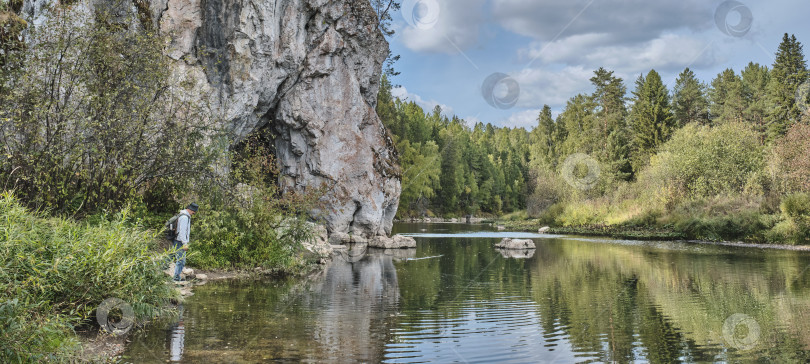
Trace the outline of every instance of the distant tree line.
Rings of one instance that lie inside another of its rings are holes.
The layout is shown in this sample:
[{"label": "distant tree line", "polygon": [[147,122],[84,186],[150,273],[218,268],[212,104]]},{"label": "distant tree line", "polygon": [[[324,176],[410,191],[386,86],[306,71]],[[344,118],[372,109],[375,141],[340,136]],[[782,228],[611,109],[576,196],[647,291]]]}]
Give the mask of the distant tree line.
[{"label": "distant tree line", "polygon": [[[605,195],[622,183],[635,182],[661,148],[679,130],[691,124],[712,128],[731,123],[738,123],[749,129],[762,150],[770,150],[783,143],[788,130],[800,123],[807,114],[808,71],[801,43],[793,36],[785,33],[771,68],[751,62],[740,73],[728,68],[719,74],[708,84],[699,80],[689,67],[680,72],[673,88],[668,89],[655,69],[639,76],[629,94],[623,80],[607,69],[598,68],[590,80],[594,87],[593,93],[573,95],[559,115],[554,117],[548,104],[539,113],[536,126],[530,131],[520,128],[502,128],[480,123],[470,126],[459,118],[443,116],[439,107],[427,112],[411,101],[397,99],[391,95],[391,83],[384,77],[376,111],[393,135],[400,153],[404,175],[399,217],[431,213],[447,215],[490,213],[501,214],[527,208],[528,196],[545,193],[548,201],[545,207],[559,199],[559,194],[546,191],[551,179],[559,180],[559,171],[566,158],[578,152],[594,158],[600,166],[600,179],[594,188],[576,192],[590,198]],[[798,131],[788,140],[795,142]],[[578,165],[574,173],[584,173]]]}]

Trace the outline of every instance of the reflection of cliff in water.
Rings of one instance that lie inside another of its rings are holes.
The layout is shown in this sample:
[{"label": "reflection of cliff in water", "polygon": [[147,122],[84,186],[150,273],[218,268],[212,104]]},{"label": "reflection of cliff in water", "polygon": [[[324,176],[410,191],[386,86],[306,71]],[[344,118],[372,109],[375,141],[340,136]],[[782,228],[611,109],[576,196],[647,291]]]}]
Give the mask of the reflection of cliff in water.
[{"label": "reflection of cliff in water", "polygon": [[380,250],[370,249],[366,252],[352,252],[350,260],[341,255],[336,255],[323,273],[323,277],[314,283],[311,292],[315,301],[323,302],[323,307],[317,311],[314,332],[314,341],[318,342],[327,358],[338,358],[355,361],[381,361],[382,351],[395,320],[400,296],[396,269],[393,263],[394,257]]}]

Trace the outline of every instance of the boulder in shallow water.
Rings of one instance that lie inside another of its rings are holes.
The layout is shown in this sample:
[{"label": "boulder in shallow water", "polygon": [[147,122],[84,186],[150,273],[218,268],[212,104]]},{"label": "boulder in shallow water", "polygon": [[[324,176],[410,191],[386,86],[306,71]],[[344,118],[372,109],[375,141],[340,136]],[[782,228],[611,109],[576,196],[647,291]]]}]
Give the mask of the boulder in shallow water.
[{"label": "boulder in shallow water", "polygon": [[331,245],[350,244],[365,244],[369,242],[369,239],[361,235],[350,234],[338,232],[335,232],[330,235],[328,240]]},{"label": "boulder in shallow water", "polygon": [[416,248],[416,242],[414,238],[401,235],[396,235],[390,238],[383,236],[379,236],[372,238],[369,242],[369,247],[388,249]]},{"label": "boulder in shallow water", "polygon": [[550,229],[550,227],[549,226],[545,226],[538,229],[538,233],[547,233]]},{"label": "boulder in shallow water", "polygon": [[517,239],[505,238],[500,242],[495,245],[496,248],[505,249],[534,249],[536,248],[535,244],[532,240],[528,239]]}]

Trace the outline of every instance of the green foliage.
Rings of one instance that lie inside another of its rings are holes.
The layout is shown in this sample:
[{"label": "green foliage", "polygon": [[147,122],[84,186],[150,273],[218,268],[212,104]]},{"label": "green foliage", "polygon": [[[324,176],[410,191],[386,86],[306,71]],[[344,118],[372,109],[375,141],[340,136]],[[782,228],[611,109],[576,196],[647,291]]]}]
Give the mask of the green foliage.
[{"label": "green foliage", "polygon": [[48,218],[23,208],[17,199],[7,192],[0,196],[0,264],[0,328],[0,361],[51,361],[71,356],[77,347],[72,335],[72,326],[93,322],[93,313],[102,301],[108,298],[119,298],[131,305],[139,323],[159,314],[174,296],[174,291],[166,285],[167,277],[159,268],[165,256],[155,253],[153,233],[129,225],[126,211],[111,220],[106,220],[94,225],[56,218]]},{"label": "green foliage", "polygon": [[427,113],[415,103],[396,99],[391,96],[391,83],[383,76],[381,91],[378,95],[377,112],[384,124],[393,136],[399,154],[403,172],[402,192],[398,217],[427,215],[431,210],[447,216],[470,214],[511,212],[525,207],[527,189],[529,134],[524,128],[498,128],[491,125],[479,123],[470,128],[463,120],[443,116],[439,107]]},{"label": "green foliage", "polygon": [[650,156],[656,152],[657,148],[667,140],[675,128],[674,118],[670,106],[670,99],[669,94],[659,75],[655,70],[651,70],[646,77],[640,76],[636,82],[636,89],[633,93],[634,101],[630,115],[630,122],[634,147],[634,170],[638,171],[647,164]]},{"label": "green foliage", "polygon": [[710,93],[711,103],[711,115],[715,123],[721,122],[742,122],[745,105],[743,81],[733,70],[729,68],[718,74],[716,78],[712,81]]},{"label": "green foliage", "polygon": [[202,185],[199,199],[201,208],[193,219],[193,234],[189,252],[189,265],[201,268],[245,268],[262,267],[275,270],[280,273],[289,273],[301,268],[307,263],[300,257],[301,243],[312,238],[312,226],[307,221],[307,214],[314,206],[320,194],[317,190],[304,196],[290,192],[281,197],[277,185],[270,179],[278,173],[276,163],[269,151],[265,139],[253,134],[232,157],[231,173],[227,181],[210,180]]},{"label": "green foliage", "polygon": [[776,177],[779,192],[792,192],[801,191],[810,192],[810,152],[810,125],[806,122],[801,122],[796,124],[790,128],[785,136],[776,140],[771,158],[770,168],[774,173]]},{"label": "green foliage", "polygon": [[806,193],[796,193],[785,196],[781,202],[780,207],[783,220],[780,222],[770,231],[766,235],[769,240],[786,242],[794,244],[806,244],[810,243],[810,194]]},{"label": "green foliage", "polygon": [[400,197],[400,205],[407,208],[401,211],[407,211],[411,208],[418,208],[419,204],[427,201],[435,196],[435,192],[439,187],[439,177],[441,173],[440,166],[440,157],[437,144],[433,141],[428,141],[424,144],[416,143],[412,144],[407,140],[403,140],[397,145],[400,155],[400,163],[408,168],[402,172],[402,191]]},{"label": "green foliage", "polygon": [[43,24],[28,29],[29,45],[20,55],[20,67],[1,80],[4,91],[0,96],[0,136],[3,148],[0,160],[0,179],[6,188],[13,188],[21,200],[31,207],[52,209],[57,212],[85,214],[138,201],[144,190],[172,179],[181,186],[188,175],[205,173],[214,155],[205,145],[215,145],[208,140],[218,134],[210,127],[215,123],[214,114],[198,98],[197,87],[189,76],[173,73],[169,58],[163,55],[166,39],[148,30],[130,31],[125,27],[135,21],[132,15],[110,14],[107,7],[98,7],[93,13],[85,7],[54,6]]},{"label": "green foliage", "polygon": [[728,123],[714,128],[692,124],[686,126],[675,133],[670,141],[662,146],[659,153],[652,158],[651,164],[640,179],[644,179],[649,186],[656,186],[660,190],[669,189],[671,194],[684,197],[700,197],[724,194],[742,193],[750,177],[764,167],[764,151],[758,140],[758,136],[748,125],[739,123]]},{"label": "green foliage", "polygon": [[768,125],[768,138],[772,141],[785,134],[788,128],[799,120],[801,112],[796,102],[796,92],[800,85],[808,80],[808,73],[802,47],[794,35],[789,35],[785,33],[777,51],[768,86],[768,102],[769,106]]},{"label": "green foliage", "polygon": [[529,216],[535,217],[539,217],[552,206],[561,201],[569,195],[565,181],[553,172],[538,169],[531,172],[534,176],[533,192],[527,200],[527,212]]},{"label": "green foliage", "polygon": [[696,77],[693,71],[687,67],[677,78],[673,91],[673,110],[675,119],[679,127],[692,123],[706,124],[708,121],[708,101],[706,97],[706,85],[700,82]]}]

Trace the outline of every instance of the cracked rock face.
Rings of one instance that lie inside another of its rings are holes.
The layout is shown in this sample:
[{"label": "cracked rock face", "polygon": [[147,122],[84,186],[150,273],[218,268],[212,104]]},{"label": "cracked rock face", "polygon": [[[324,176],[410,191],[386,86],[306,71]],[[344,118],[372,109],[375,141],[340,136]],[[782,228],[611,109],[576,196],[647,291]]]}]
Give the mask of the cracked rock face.
[{"label": "cracked rock face", "polygon": [[[283,191],[306,191],[323,188],[327,191],[322,198],[324,208],[310,212],[325,224],[330,233],[345,233],[369,237],[390,234],[400,194],[400,172],[394,145],[374,110],[383,63],[389,46],[377,26],[377,19],[367,0],[150,0],[148,10],[156,28],[172,39],[166,55],[175,61],[177,71],[193,75],[200,89],[225,117],[236,136],[235,144],[255,130],[269,128],[273,133],[277,161],[281,168],[280,185]],[[31,5],[43,0],[26,0],[29,16],[37,16]]]}]

